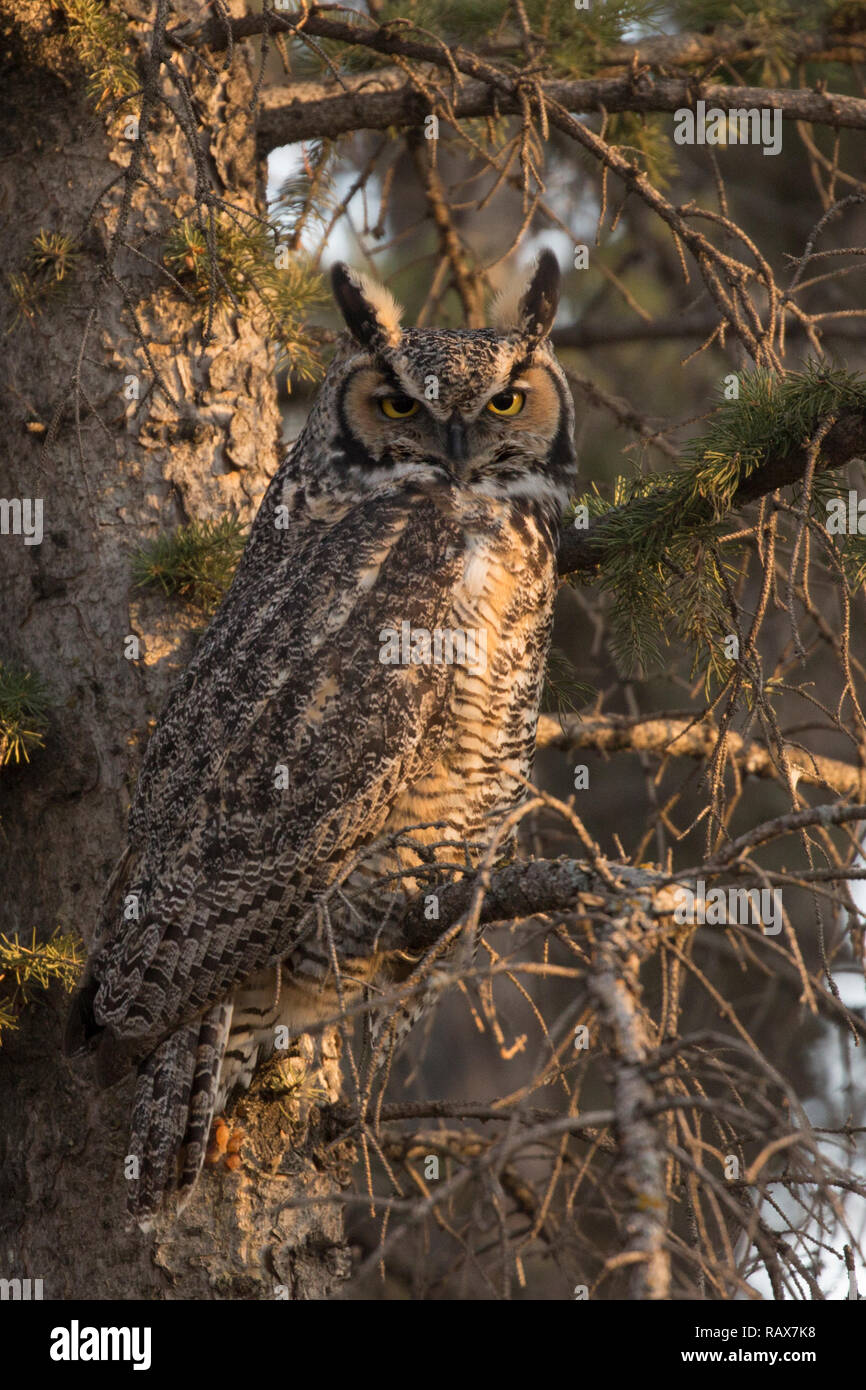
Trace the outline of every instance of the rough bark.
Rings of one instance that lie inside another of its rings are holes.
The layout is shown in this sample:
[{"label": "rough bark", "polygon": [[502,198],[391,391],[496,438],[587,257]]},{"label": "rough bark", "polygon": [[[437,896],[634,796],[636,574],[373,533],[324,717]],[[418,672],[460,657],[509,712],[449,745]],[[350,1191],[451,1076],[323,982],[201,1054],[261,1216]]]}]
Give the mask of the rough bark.
[{"label": "rough bark", "polygon": [[[180,523],[232,511],[249,520],[276,464],[278,417],[271,350],[255,323],[234,313],[215,322],[212,342],[203,345],[200,307],[187,303],[159,270],[163,238],[174,217],[192,211],[196,172],[181,133],[164,108],[157,106],[145,169],[164,197],[137,183],[125,237],[155,263],[121,248],[115,267],[127,293],[99,279],[100,263],[117,224],[124,181],[103,192],[133,155],[121,116],[94,115],[68,41],[49,3],[1,0],[0,17],[6,70],[0,85],[7,153],[0,163],[0,217],[7,272],[24,262],[32,238],[42,228],[79,237],[95,206],[69,296],[7,335],[0,384],[4,410],[0,497],[44,499],[44,541],[27,547],[20,536],[0,535],[3,578],[0,660],[18,659],[45,678],[54,697],[51,733],[27,766],[0,770],[1,931],[45,935],[58,925],[89,935],[106,876],[123,843],[127,809],[144,745],[174,678],[188,660],[202,618],[131,587],[130,562],[135,547]],[[332,1192],[343,1178],[340,1157],[325,1169],[313,1163],[316,1085],[332,1100],[340,1090],[336,1040],[325,1039],[322,1070],[299,1055],[284,1060],[279,1100],[247,1103],[248,1158],[238,1173],[206,1174],[193,1204],[176,1224],[149,1237],[125,1227],[123,1171],[131,1086],[98,1094],[87,1066],[70,1065],[60,1057],[59,1034],[68,999],[55,990],[44,1004],[31,1007],[0,1053],[0,1276],[43,1278],[46,1298],[273,1297],[276,1284],[300,1298],[325,1296],[348,1273],[338,1214],[327,1206],[280,1212],[287,1198]],[[215,191],[245,209],[261,208],[261,177],[249,114],[253,80],[247,58],[237,53],[228,73],[194,79],[207,167]],[[133,310],[179,408],[153,389],[153,372],[135,339]],[[81,370],[80,438],[73,389],[86,317],[95,301],[97,310]],[[123,387],[130,374],[141,379],[141,400],[126,401]],[[124,639],[134,633],[141,641],[140,660],[125,660]],[[63,407],[55,440],[43,458],[41,448],[58,407]],[[146,61],[148,34],[139,27],[139,65]],[[4,283],[4,333],[13,315]]]}]

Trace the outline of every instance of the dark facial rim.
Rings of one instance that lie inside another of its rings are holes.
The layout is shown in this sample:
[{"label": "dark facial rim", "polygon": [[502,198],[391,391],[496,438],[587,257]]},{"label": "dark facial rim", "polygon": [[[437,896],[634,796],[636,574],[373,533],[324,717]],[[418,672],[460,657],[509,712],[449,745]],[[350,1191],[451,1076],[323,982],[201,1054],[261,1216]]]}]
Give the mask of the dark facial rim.
[{"label": "dark facial rim", "polygon": [[358,372],[365,368],[360,367],[347,376],[341,384],[336,400],[338,424],[337,444],[344,456],[347,463],[363,464],[372,469],[381,466],[380,461],[374,458],[366,447],[352,429],[346,415],[346,398],[348,390]]},{"label": "dark facial rim", "polygon": [[[395,396],[408,394],[391,368],[378,356],[360,365],[341,384],[337,399],[337,411],[339,426],[337,443],[349,462],[371,468],[390,467],[395,463],[388,450],[383,451],[382,457],[376,460],[350,426],[345,409],[347,392],[357,373],[372,366],[379,370],[389,386],[393,383]],[[551,444],[549,457],[554,466],[564,468],[573,467],[575,458],[574,447],[567,425],[569,414],[565,388],[554,371],[544,362],[533,362],[530,357],[517,364],[509,374],[509,384],[531,364],[545,371],[553,384],[560,406],[560,419],[557,432]],[[504,417],[492,416],[498,420]],[[508,389],[505,385],[500,391]]]}]

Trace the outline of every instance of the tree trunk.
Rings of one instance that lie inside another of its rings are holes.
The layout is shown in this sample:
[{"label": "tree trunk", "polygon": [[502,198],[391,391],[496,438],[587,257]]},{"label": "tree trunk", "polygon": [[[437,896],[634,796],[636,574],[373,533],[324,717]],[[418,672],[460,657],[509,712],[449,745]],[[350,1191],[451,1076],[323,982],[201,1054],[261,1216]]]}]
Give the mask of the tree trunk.
[{"label": "tree trunk", "polygon": [[[15,315],[7,277],[25,264],[32,240],[42,228],[78,238],[82,254],[65,299],[47,301],[6,336],[1,383],[4,413],[0,497],[43,499],[44,538],[29,546],[21,535],[0,535],[4,600],[0,624],[0,661],[15,660],[43,676],[54,698],[50,734],[28,765],[0,769],[0,848],[4,861],[0,931],[45,938],[57,925],[89,937],[105,880],[124,842],[126,815],[144,745],[173,681],[189,659],[202,618],[182,612],[177,601],[133,588],[130,557],[140,544],[193,518],[251,517],[277,462],[278,421],[272,351],[255,319],[234,313],[215,320],[211,342],[203,342],[207,309],[187,302],[159,267],[164,239],[174,219],[193,213],[196,172],[184,135],[165,105],[156,104],[143,170],[161,193],[137,181],[123,238],[150,260],[120,246],[114,265],[117,281],[100,279],[100,268],[117,226],[126,186],[121,176],[136,147],[123,131],[138,98],[115,115],[94,114],[70,38],[55,7],[40,0],[0,0],[0,107],[8,145],[0,166],[0,218],[7,257],[2,309],[5,332]],[[0,1277],[43,1278],[45,1298],[206,1298],[325,1297],[348,1272],[338,1207],[326,1204],[285,1211],[287,1201],[334,1192],[347,1155],[313,1163],[316,1111],[308,1101],[314,1084],[334,1099],[339,1091],[339,1039],[326,1037],[319,1066],[304,1039],[243,1108],[249,1140],[239,1172],[206,1173],[185,1215],[147,1236],[126,1227],[123,1167],[132,1088],[129,1081],[100,1095],[87,1066],[62,1060],[60,1036],[68,999],[58,988],[28,1008],[0,1052]],[[249,108],[254,78],[245,55],[236,51],[228,73],[187,69],[200,117],[202,162],[215,192],[243,209],[262,211],[262,180]],[[143,75],[150,39],[143,26],[130,26]],[[177,107],[179,95],[162,74],[158,90]],[[178,406],[155,388],[153,366],[161,373]],[[151,364],[136,337],[134,315],[150,346]],[[140,640],[139,660],[126,658],[131,634]],[[175,20],[197,12],[192,4],[175,7]],[[50,426],[58,407],[63,410],[53,441]]]}]

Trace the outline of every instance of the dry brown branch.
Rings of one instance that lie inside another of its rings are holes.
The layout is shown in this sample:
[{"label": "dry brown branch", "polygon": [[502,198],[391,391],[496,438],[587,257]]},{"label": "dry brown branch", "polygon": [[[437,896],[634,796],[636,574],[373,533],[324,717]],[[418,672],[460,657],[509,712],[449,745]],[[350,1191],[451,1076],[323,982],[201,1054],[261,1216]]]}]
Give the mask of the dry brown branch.
[{"label": "dry brown branch", "polygon": [[648,1112],[655,1097],[645,1075],[653,1041],[641,1000],[639,962],[627,919],[620,919],[604,934],[589,974],[589,991],[596,1004],[613,1080],[615,1131],[620,1150],[619,1163],[621,1177],[632,1201],[626,1223],[624,1249],[607,1259],[605,1272],[626,1262],[635,1264],[630,1282],[630,1297],[640,1300],[668,1299],[670,1291],[670,1260],[666,1242],[667,1200],[663,1137]]},{"label": "dry brown branch", "polygon": [[[567,716],[561,720],[543,715],[539,721],[537,743],[539,747],[555,747],[563,750],[590,749],[599,752],[653,753],[663,757],[711,758],[721,733],[714,721],[612,715],[602,716]],[[796,782],[823,787],[842,797],[862,798],[866,788],[866,768],[812,753],[799,744],[785,744],[788,760]],[[747,741],[736,732],[729,731],[726,738],[726,755],[736,762],[739,774],[772,779],[782,779],[783,773],[768,747],[756,741]]]},{"label": "dry brown branch", "polygon": [[470,327],[483,326],[484,318],[480,278],[472,273],[455,227],[445,190],[438,171],[431,158],[430,143],[415,130],[408,136],[408,146],[421,185],[424,190],[431,216],[439,237],[441,253],[447,260],[451,270],[452,281],[463,306],[466,324]]},{"label": "dry brown branch", "polygon": [[[780,110],[784,121],[866,130],[866,100],[837,93],[819,93],[807,90],[702,84],[679,78],[642,78],[638,85],[627,77],[577,80],[553,79],[540,84],[544,99],[573,114],[633,112],[672,112],[692,107],[697,98],[725,111],[761,106]],[[333,138],[354,130],[420,126],[432,107],[398,68],[344,78],[340,85],[317,80],[298,82],[284,88],[264,88],[257,134],[262,152],[309,138]],[[451,114],[458,120],[488,116],[519,114],[522,105],[518,83],[495,70],[487,80],[463,78],[451,103]],[[388,50],[441,66],[441,57],[432,46],[403,44]],[[461,49],[453,54],[458,67],[464,66]],[[342,32],[334,36],[358,43]]]},{"label": "dry brown branch", "polygon": [[[649,321],[582,323],[555,328],[550,336],[556,347],[585,351],[598,347],[614,347],[620,344],[648,342],[679,341],[691,338],[706,339],[717,332],[721,321],[717,313],[704,313],[660,318]],[[857,343],[862,342],[862,329],[839,323],[822,328],[821,336]],[[808,326],[797,318],[786,325],[786,337],[796,340],[808,336]],[[793,312],[793,306],[788,305],[785,312]]]},{"label": "dry brown branch", "polygon": [[[312,7],[304,14],[301,24],[289,16],[272,13],[229,21],[211,20],[204,24],[183,26],[169,33],[167,40],[218,51],[226,46],[230,34],[234,42],[264,32],[289,33],[303,29],[304,34],[359,45],[385,55],[399,55],[417,61],[459,70],[480,84],[451,97],[456,117],[516,112],[522,109],[519,84],[459,45],[449,52],[385,26],[348,24]],[[540,84],[543,94],[571,112],[675,110],[691,104],[698,96],[723,109],[765,105],[782,110],[785,119],[858,128],[866,128],[866,101],[837,94],[703,85],[696,91],[693,79],[650,78],[643,70],[637,82],[632,73],[621,79],[549,82]],[[415,90],[406,82],[404,87],[360,95],[323,96],[321,84],[305,84],[303,92],[287,93],[286,120],[278,134],[275,123],[276,102],[272,100],[261,138],[279,145],[315,136],[333,136],[348,130],[420,123]],[[612,55],[613,62],[631,62],[642,46],[626,46]],[[692,36],[680,36],[678,41],[686,52],[694,42]],[[847,45],[851,52],[860,52],[856,34]],[[342,98],[355,106],[326,105]]]}]

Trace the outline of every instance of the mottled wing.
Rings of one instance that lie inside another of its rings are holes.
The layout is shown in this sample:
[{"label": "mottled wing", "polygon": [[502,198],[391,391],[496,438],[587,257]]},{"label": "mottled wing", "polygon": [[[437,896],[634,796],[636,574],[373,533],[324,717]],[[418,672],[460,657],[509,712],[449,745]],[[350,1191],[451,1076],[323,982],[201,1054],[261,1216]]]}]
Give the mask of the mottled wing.
[{"label": "mottled wing", "polygon": [[152,1042],[220,999],[239,981],[287,953],[298,937],[300,918],[358,847],[375,838],[398,791],[434,761],[449,727],[448,696],[454,671],[445,665],[391,665],[381,662],[383,628],[447,628],[465,559],[463,533],[448,511],[421,491],[408,489],[371,497],[336,520],[307,528],[300,546],[268,545],[268,563],[245,564],[189,669],[175,691],[151,740],[129,823],[134,851],[123,893],[140,901],[139,921],[124,921],[117,892],[93,973],[101,985],[94,1017],[118,1038]]}]

